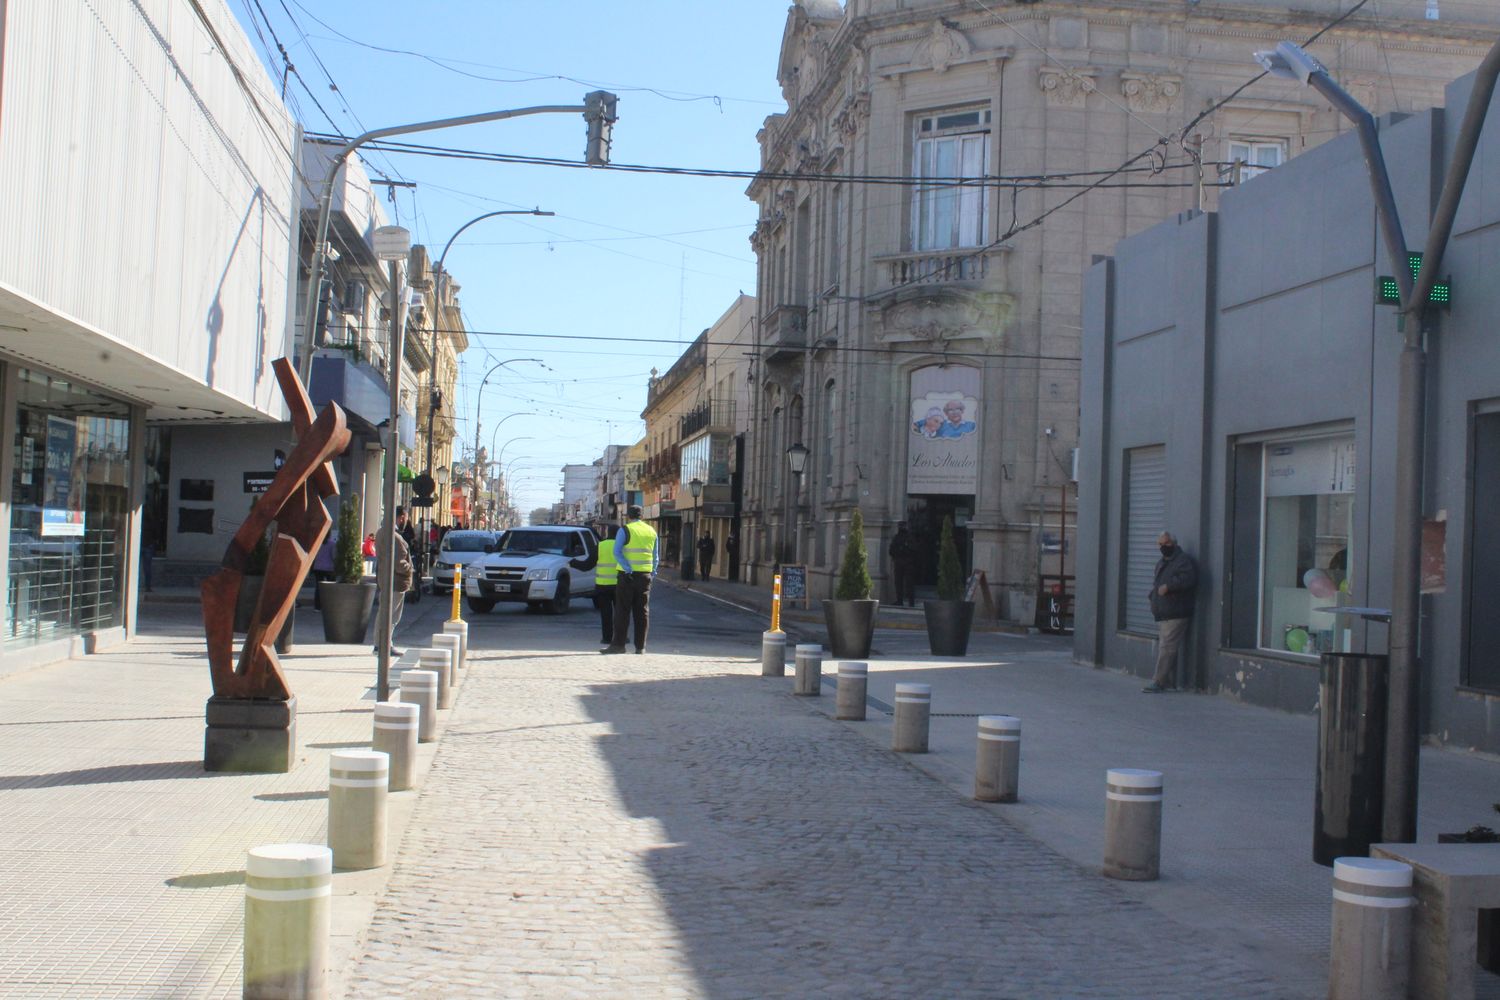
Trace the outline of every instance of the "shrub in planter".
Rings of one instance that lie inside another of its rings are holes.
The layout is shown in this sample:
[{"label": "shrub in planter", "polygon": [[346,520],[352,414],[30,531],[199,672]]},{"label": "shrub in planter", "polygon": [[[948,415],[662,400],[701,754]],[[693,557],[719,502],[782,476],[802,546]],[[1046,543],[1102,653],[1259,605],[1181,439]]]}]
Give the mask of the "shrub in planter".
[{"label": "shrub in planter", "polygon": [[859,659],[869,656],[879,601],[870,599],[873,584],[868,569],[868,558],[863,536],[863,515],[857,508],[853,514],[833,600],[822,601],[829,642],[830,653],[834,658]]},{"label": "shrub in planter", "polygon": [[330,643],[354,644],[363,642],[370,623],[377,588],[373,582],[365,582],[360,513],[360,496],[351,493],[341,503],[334,554],[334,581],[319,581],[318,586],[325,638]]},{"label": "shrub in planter", "polygon": [[937,600],[924,600],[923,604],[930,649],[933,655],[962,656],[966,654],[974,613],[974,603],[962,599],[964,583],[954,535],[951,517],[944,517],[939,544]]}]

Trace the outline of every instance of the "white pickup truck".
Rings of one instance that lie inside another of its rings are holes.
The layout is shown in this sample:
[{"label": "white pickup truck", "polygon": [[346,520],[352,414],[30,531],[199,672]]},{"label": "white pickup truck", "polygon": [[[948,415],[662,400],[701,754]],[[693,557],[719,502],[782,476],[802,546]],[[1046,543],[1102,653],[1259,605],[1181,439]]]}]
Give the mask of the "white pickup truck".
[{"label": "white pickup truck", "polygon": [[598,546],[593,532],[587,527],[563,525],[540,525],[514,528],[504,532],[492,552],[474,561],[464,570],[463,585],[467,606],[475,613],[489,613],[499,601],[526,602],[529,608],[542,608],[554,614],[566,613],[573,596],[591,595],[594,591]]}]

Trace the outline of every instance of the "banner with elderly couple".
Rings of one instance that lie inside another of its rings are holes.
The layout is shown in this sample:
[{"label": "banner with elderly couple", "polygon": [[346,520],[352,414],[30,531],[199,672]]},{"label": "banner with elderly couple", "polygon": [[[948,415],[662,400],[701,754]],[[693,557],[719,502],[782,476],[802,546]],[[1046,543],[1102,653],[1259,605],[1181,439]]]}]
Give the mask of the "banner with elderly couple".
[{"label": "banner with elderly couple", "polygon": [[907,478],[906,493],[911,494],[976,494],[980,448],[980,409],[981,375],[979,368],[960,365],[933,365],[913,370],[910,379],[910,402],[904,429],[908,443]]}]

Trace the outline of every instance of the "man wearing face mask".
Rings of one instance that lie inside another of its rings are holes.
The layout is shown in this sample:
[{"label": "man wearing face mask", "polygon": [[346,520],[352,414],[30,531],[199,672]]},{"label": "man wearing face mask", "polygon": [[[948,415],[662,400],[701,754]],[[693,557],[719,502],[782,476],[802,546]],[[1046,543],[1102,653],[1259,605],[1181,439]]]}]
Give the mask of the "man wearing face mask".
[{"label": "man wearing face mask", "polygon": [[1197,583],[1197,569],[1194,560],[1183,551],[1172,534],[1164,531],[1157,540],[1162,556],[1156,566],[1153,586],[1150,596],[1150,607],[1159,629],[1158,653],[1153,681],[1142,690],[1148,694],[1175,689],[1178,654],[1191,622]]}]

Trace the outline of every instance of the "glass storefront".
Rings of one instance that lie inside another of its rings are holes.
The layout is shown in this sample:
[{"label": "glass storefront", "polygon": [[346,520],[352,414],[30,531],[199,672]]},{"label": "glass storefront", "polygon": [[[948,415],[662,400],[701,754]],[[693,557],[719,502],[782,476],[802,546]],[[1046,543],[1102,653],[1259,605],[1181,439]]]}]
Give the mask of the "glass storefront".
[{"label": "glass storefront", "polygon": [[10,486],[10,526],[6,609],[2,635],[4,646],[28,645],[123,624],[126,536],[129,508],[129,461],[130,423],[127,405],[77,385],[67,379],[21,368],[16,378],[16,428],[13,444],[14,469]]}]

